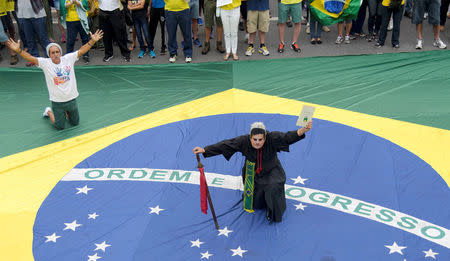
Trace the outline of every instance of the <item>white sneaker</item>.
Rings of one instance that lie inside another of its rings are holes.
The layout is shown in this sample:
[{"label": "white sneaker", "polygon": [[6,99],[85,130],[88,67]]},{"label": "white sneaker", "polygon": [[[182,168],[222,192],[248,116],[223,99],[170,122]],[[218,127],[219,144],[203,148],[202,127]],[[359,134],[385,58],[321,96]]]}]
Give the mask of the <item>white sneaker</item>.
[{"label": "white sneaker", "polygon": [[421,39],[417,39],[417,43],[415,47],[417,49],[422,49],[423,47],[423,40]]},{"label": "white sneaker", "polygon": [[440,38],[439,38],[433,42],[433,46],[437,47],[441,49],[446,49],[447,46],[444,44]]},{"label": "white sneaker", "polygon": [[171,63],[175,63],[176,61],[177,56],[175,55],[173,55],[169,57],[169,62]]},{"label": "white sneaker", "polygon": [[246,52],[245,53],[246,56],[251,56],[255,51],[254,47],[250,45],[249,45]]},{"label": "white sneaker", "polygon": [[393,19],[391,18],[388,25],[387,30],[390,31],[393,29]]},{"label": "white sneaker", "polygon": [[344,38],[340,36],[338,36],[335,42],[337,44],[341,44],[343,42]]},{"label": "white sneaker", "polygon": [[344,43],[346,44],[350,44],[350,36],[349,35],[345,35]]},{"label": "white sneaker", "polygon": [[322,30],[325,32],[330,32],[330,31],[329,27],[325,26],[322,26]]},{"label": "white sneaker", "polygon": [[49,117],[49,113],[48,115],[49,111],[51,111],[51,108],[50,107],[46,107],[43,113],[43,117]]},{"label": "white sneaker", "polygon": [[185,63],[191,63],[192,61],[192,57],[186,57],[185,59]]}]

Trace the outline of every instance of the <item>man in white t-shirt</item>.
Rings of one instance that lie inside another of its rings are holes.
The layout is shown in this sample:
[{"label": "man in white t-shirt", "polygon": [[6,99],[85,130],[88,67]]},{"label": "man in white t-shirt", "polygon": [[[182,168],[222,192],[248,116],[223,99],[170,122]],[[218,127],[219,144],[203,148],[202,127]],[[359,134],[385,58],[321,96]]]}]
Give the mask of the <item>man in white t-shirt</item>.
[{"label": "man in white t-shirt", "polygon": [[39,58],[35,57],[20,48],[20,39],[17,43],[12,39],[8,40],[7,45],[10,49],[18,53],[24,59],[35,64],[42,69],[44,73],[49,94],[49,98],[52,103],[52,108],[48,107],[45,110],[43,116],[48,117],[57,129],[64,129],[66,116],[72,125],[78,125],[79,121],[79,115],[76,100],[78,93],[74,68],[74,63],[83,55],[88,52],[91,47],[104,36],[102,30],[97,30],[94,34],[90,33],[91,39],[77,51],[62,56],[62,49],[57,43],[50,43],[46,49],[49,58]]}]

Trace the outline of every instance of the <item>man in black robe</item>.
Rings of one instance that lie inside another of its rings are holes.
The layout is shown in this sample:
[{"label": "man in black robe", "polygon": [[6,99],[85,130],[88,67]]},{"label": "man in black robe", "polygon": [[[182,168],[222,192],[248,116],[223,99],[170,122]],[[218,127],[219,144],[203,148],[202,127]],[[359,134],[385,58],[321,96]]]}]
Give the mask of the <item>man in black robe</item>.
[{"label": "man in black robe", "polygon": [[[277,156],[277,152],[284,151],[289,152],[289,146],[305,137],[305,133],[312,128],[312,121],[305,126],[295,131],[281,132],[277,131],[267,132],[263,122],[256,122],[251,125],[250,134],[240,136],[235,138],[224,140],[212,145],[206,146],[205,148],[197,147],[193,149],[194,154],[202,153],[205,158],[222,154],[228,161],[235,152],[241,152],[244,157],[249,161],[255,163],[256,173],[254,178],[253,209],[266,209],[266,216],[269,221],[282,222],[282,216],[286,208],[286,203],[284,186],[286,179],[286,174]],[[244,165],[242,177],[245,184],[246,169]]]}]

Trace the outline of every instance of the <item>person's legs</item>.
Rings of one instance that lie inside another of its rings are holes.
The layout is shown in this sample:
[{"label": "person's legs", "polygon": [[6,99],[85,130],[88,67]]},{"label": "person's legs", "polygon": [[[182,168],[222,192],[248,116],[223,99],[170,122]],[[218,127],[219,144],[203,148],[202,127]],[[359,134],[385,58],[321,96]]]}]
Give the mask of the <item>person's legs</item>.
[{"label": "person's legs", "polygon": [[139,17],[140,22],[143,35],[143,36],[147,43],[147,47],[149,52],[153,50],[154,50],[153,39],[151,39],[148,26],[147,20],[146,16],[141,16],[143,17]]},{"label": "person's legs", "polygon": [[392,40],[392,44],[394,47],[398,47],[399,44],[400,28],[402,18],[404,9],[404,6],[402,6],[398,8],[400,9],[394,11],[392,15],[393,15],[393,23]]},{"label": "person's legs", "polygon": [[159,13],[160,11],[160,15],[158,20],[160,21],[161,40],[161,50],[166,49],[165,30],[166,26],[165,25],[166,21],[165,12],[164,8],[160,8]]},{"label": "person's legs", "polygon": [[[148,28],[150,40],[153,44],[155,37],[156,33],[158,24],[160,19],[160,13],[158,9],[156,8],[151,8],[150,13],[150,20],[148,24]],[[164,28],[161,29],[164,30]]]},{"label": "person's legs", "polygon": [[140,47],[140,52],[139,56],[144,53],[145,53],[146,49],[146,48],[142,34],[143,32],[142,28],[143,24],[141,22],[143,21],[138,17],[133,17],[133,21],[136,34]]},{"label": "person's legs", "polygon": [[385,6],[382,6],[381,10],[382,14],[382,20],[381,25],[377,46],[383,46],[385,43],[387,33],[387,29],[389,22],[391,14],[391,12],[389,8]]},{"label": "person's legs", "polygon": [[280,2],[278,2],[278,33],[280,42],[280,46],[278,50],[279,52],[283,52],[284,50],[284,43],[285,29],[285,25],[289,11],[289,6]]},{"label": "person's legs", "polygon": [[296,43],[300,34],[301,29],[302,13],[302,3],[298,3],[296,4],[291,4],[289,9],[291,14],[292,19],[292,23],[294,23],[294,29],[293,33],[292,44]]},{"label": "person's legs", "polygon": [[65,112],[67,112],[68,119],[70,123],[74,126],[78,125],[79,123],[79,113],[76,99],[74,99],[65,103]]},{"label": "person's legs", "polygon": [[[88,43],[90,39],[90,37],[86,32],[83,27],[80,21],[77,21],[77,30],[79,33],[81,39],[82,45],[84,45]],[[85,57],[89,57],[89,51],[83,55]]]},{"label": "person's legs", "polygon": [[121,52],[122,56],[129,59],[130,57],[130,52],[127,46],[127,35],[125,19],[123,13],[117,9],[117,10],[113,11],[110,17],[109,23],[110,22],[113,29],[114,36],[117,41],[117,43]]},{"label": "person's legs", "polygon": [[64,109],[64,103],[54,102],[52,102],[52,105],[53,121],[49,111],[49,116],[55,128],[61,130],[65,128],[66,114],[65,110]]},{"label": "person's legs", "polygon": [[368,32],[369,36],[372,35],[373,35],[374,31],[377,9],[378,3],[377,5],[377,0],[368,0],[367,2],[369,14],[368,21]]},{"label": "person's legs", "polygon": [[45,52],[47,45],[50,44],[50,43],[46,27],[45,25],[46,21],[45,17],[41,17],[43,18],[38,18],[33,21],[33,28],[36,34],[40,44],[45,53],[45,57],[47,56]]},{"label": "person's legs", "polygon": [[185,10],[177,12],[178,16],[179,26],[184,39],[183,43],[184,49],[183,47],[183,52],[185,57],[192,57],[192,48],[191,27],[191,21],[189,8]]},{"label": "person's legs", "polygon": [[269,29],[270,10],[266,10],[264,11],[259,11],[258,14],[258,33],[260,41],[260,44],[265,45],[265,36]]},{"label": "person's legs", "polygon": [[66,22],[67,34],[67,40],[66,49],[66,53],[70,53],[74,51],[74,47],[76,39],[78,33],[76,25],[77,21],[73,21],[75,22]]},{"label": "person's legs", "polygon": [[231,13],[230,25],[231,39],[231,51],[233,55],[237,54],[238,38],[238,28],[240,13],[240,8],[236,7],[238,8],[234,8]]},{"label": "person's legs", "polygon": [[412,23],[415,24],[416,24],[417,38],[418,40],[422,40],[423,39],[422,32],[422,23],[424,18],[425,6],[424,0],[415,0],[413,6],[413,12]]},{"label": "person's legs", "polygon": [[258,15],[258,11],[248,10],[247,15],[248,16],[247,27],[249,34],[249,44],[253,45],[254,43],[255,38],[257,29]]},{"label": "person's legs", "polygon": [[19,22],[23,28],[25,40],[24,41],[26,44],[28,48],[28,53],[35,57],[39,57],[39,53],[37,47],[34,37],[33,25],[31,20],[33,20],[30,18],[19,18]]},{"label": "person's legs", "polygon": [[231,10],[227,10],[221,9],[221,14],[220,16],[222,20],[223,28],[224,32],[224,36],[226,52],[228,56],[231,54]]},{"label": "person's legs", "polygon": [[100,9],[99,16],[99,22],[100,28],[103,32],[103,41],[105,49],[105,58],[107,58],[113,56],[113,43],[112,45],[113,37],[113,31],[112,24],[108,21],[110,20],[110,16],[109,12],[105,12],[101,10]]},{"label": "person's legs", "polygon": [[286,209],[286,201],[284,187],[284,183],[278,183],[274,184],[268,184],[264,185],[264,195],[266,207],[266,215],[268,220],[276,222],[281,222],[283,214]]},{"label": "person's legs", "polygon": [[178,25],[177,21],[176,12],[170,11],[166,11],[166,24],[168,36],[168,47],[170,56],[176,56],[177,54],[177,50],[178,48],[176,40],[177,27]]},{"label": "person's legs", "polygon": [[51,9],[48,0],[42,0],[43,3],[46,15],[45,19],[46,21],[46,29],[48,33],[47,37],[51,39],[52,42],[54,42],[53,25]]},{"label": "person's legs", "polygon": [[443,31],[444,31],[445,27],[445,25],[447,18],[447,13],[449,9],[450,0],[443,0],[441,1],[440,12],[440,30]]}]

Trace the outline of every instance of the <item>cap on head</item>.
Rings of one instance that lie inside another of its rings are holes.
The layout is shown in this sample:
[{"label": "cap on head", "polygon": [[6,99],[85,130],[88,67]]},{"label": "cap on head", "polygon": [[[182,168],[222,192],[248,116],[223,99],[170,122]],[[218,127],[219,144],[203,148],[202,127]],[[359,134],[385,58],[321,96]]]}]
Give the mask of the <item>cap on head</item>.
[{"label": "cap on head", "polygon": [[251,124],[250,129],[250,136],[256,135],[259,134],[263,134],[265,137],[266,133],[266,128],[264,124],[265,123],[259,122],[255,122]]},{"label": "cap on head", "polygon": [[50,48],[54,46],[58,47],[60,51],[60,52],[62,56],[62,49],[59,44],[55,43],[51,43],[47,45],[46,50],[47,56],[50,57]]}]

